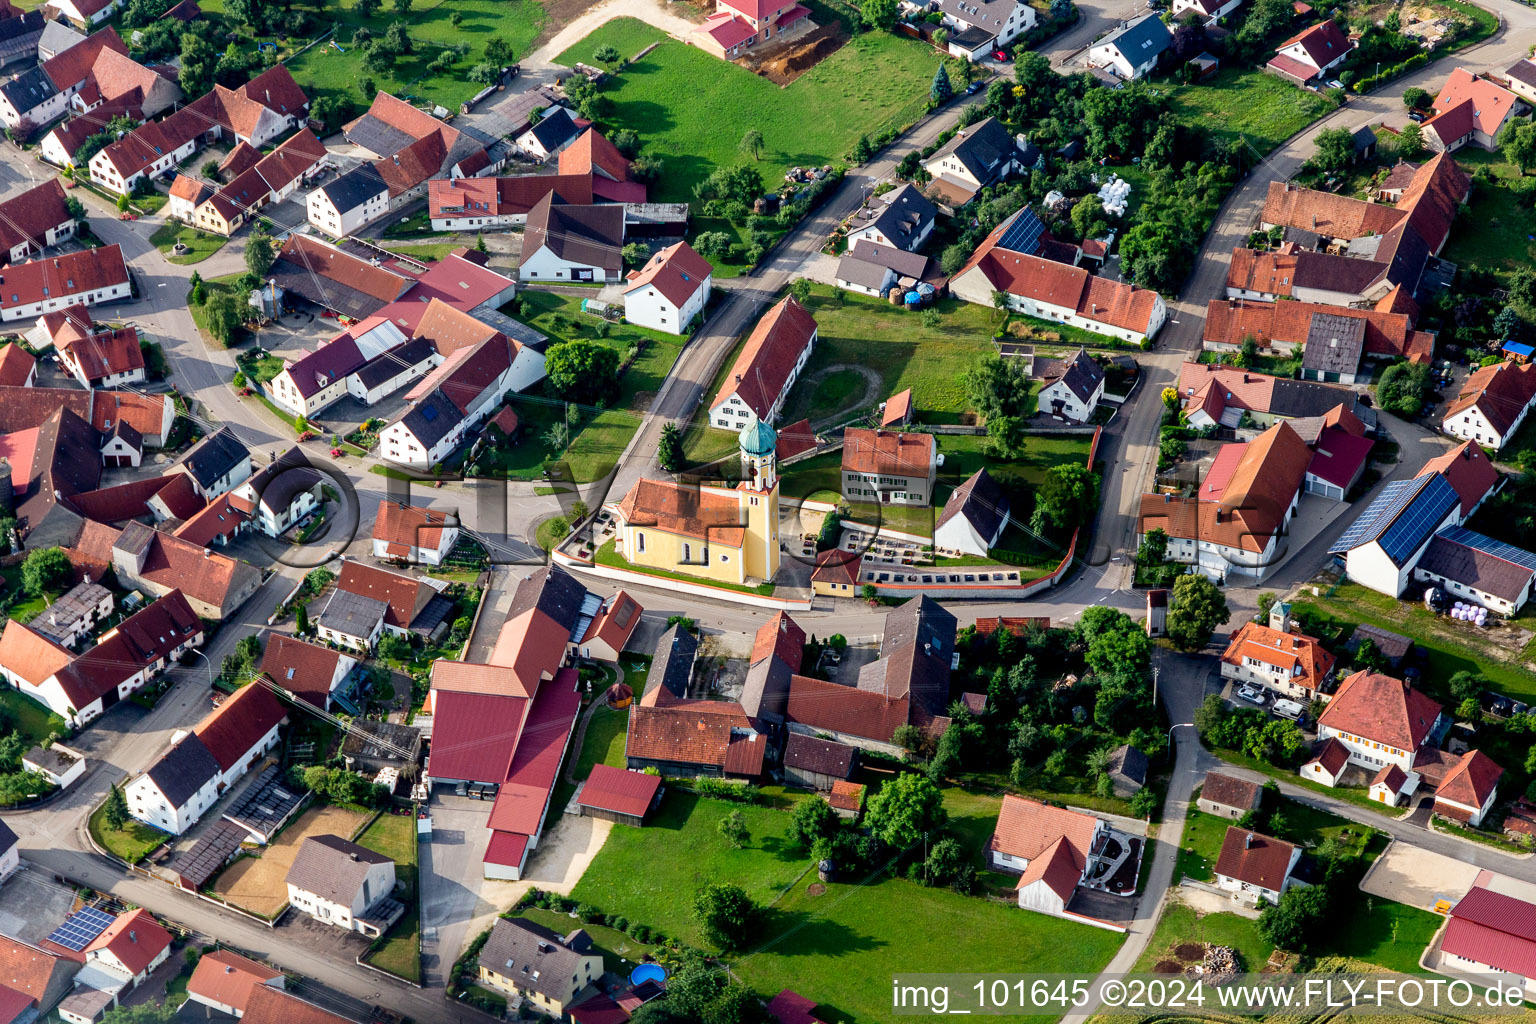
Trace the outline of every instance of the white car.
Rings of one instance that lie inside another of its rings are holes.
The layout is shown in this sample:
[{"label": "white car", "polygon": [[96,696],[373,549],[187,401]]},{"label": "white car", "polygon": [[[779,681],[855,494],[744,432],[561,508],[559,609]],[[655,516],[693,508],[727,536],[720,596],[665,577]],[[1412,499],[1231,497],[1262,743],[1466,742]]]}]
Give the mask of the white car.
[{"label": "white car", "polygon": [[1263,705],[1267,701],[1263,692],[1251,686],[1243,686],[1237,690],[1237,696],[1242,699],[1258,705]]}]

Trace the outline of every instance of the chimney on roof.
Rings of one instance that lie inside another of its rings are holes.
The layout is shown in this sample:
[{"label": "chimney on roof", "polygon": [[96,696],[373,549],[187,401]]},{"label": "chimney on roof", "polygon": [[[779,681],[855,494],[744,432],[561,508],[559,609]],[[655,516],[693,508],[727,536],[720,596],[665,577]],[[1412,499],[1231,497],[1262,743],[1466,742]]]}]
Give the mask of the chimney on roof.
[{"label": "chimney on roof", "polygon": [[356,863],[359,859],[358,854],[354,851],[349,852],[349,859]]},{"label": "chimney on roof", "polygon": [[1245,841],[1244,843],[1245,849],[1252,849],[1253,839],[1253,834],[1250,832],[1245,835]]},{"label": "chimney on roof", "polygon": [[924,647],[925,653],[931,655],[933,651],[932,643],[925,643]]}]

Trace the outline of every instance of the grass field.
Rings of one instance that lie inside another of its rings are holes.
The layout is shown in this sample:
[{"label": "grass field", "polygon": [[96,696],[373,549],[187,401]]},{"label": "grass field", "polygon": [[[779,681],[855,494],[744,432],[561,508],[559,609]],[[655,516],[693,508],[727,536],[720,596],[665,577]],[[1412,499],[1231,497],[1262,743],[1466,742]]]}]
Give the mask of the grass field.
[{"label": "grass field", "polygon": [[88,826],[91,835],[102,847],[129,864],[135,864],[170,838],[166,833],[130,818],[122,830],[114,830],[105,823],[105,803],[90,815]]},{"label": "grass field", "polygon": [[1359,623],[1368,623],[1413,637],[1416,644],[1426,653],[1427,667],[1422,687],[1442,701],[1450,700],[1446,685],[1456,671],[1470,670],[1482,675],[1496,688],[1513,698],[1529,702],[1536,701],[1536,678],[1517,663],[1498,659],[1491,645],[1481,644],[1474,646],[1469,626],[1466,636],[1445,617],[1435,615],[1420,605],[1399,601],[1356,584],[1344,583],[1331,596],[1302,598],[1295,602],[1296,608],[1310,608],[1330,617],[1343,627],[1344,639]]},{"label": "grass field", "polygon": [[1445,918],[1431,912],[1353,890],[1347,894],[1348,905],[1333,916],[1338,925],[1324,951],[1328,954],[1344,956],[1376,964],[1389,970],[1407,973],[1426,973],[1418,964],[1419,958]]},{"label": "grass field", "polygon": [[[155,231],[150,240],[172,264],[185,265],[198,263],[212,256],[228,242],[227,238],[178,223],[167,222]],[[173,254],[172,249],[177,242],[184,243],[189,251],[180,255]]]},{"label": "grass field", "polygon": [[[619,768],[626,768],[625,745],[629,713],[628,709],[615,709],[604,706],[594,712],[586,731],[571,774],[578,782],[586,779],[595,765],[600,763]],[[566,781],[563,771],[554,791],[551,806],[556,813],[564,810],[577,787]],[[639,695],[643,685],[634,692]]]},{"label": "grass field", "polygon": [[[1492,273],[1502,286],[1507,286],[1514,269],[1536,262],[1536,211],[1532,204],[1536,196],[1536,176],[1525,176],[1500,155],[1473,147],[1466,147],[1456,152],[1456,161],[1470,176],[1487,167],[1495,178],[1490,182],[1475,178],[1469,209],[1468,226],[1452,232],[1442,256],[1464,271],[1475,268]],[[1536,315],[1536,310],[1523,310],[1527,320]]]},{"label": "grass field", "polygon": [[420,915],[418,879],[416,823],[414,816],[385,813],[379,816],[358,838],[359,845],[389,857],[395,861],[397,880],[404,883],[406,913],[391,929],[377,949],[366,956],[365,960],[374,966],[418,983],[422,980],[419,947]]},{"label": "grass field", "polygon": [[1165,909],[1143,955],[1132,970],[1137,973],[1148,971],[1158,962],[1170,956],[1179,944],[1205,942],[1231,947],[1239,953],[1242,961],[1241,970],[1245,972],[1257,972],[1263,967],[1274,947],[1259,936],[1256,921],[1234,913],[1217,913],[1201,914],[1187,905],[1171,902]]},{"label": "grass field", "polygon": [[758,902],[772,903],[765,932],[752,953],[731,962],[732,971],[762,994],[789,988],[816,994],[824,1019],[866,1024],[889,1019],[889,976],[902,971],[961,971],[996,962],[1001,950],[1010,963],[1028,964],[1031,971],[1094,972],[1103,967],[1121,942],[1121,936],[978,898],[887,877],[868,884],[818,883],[802,851],[785,848],[782,839],[788,813],[759,807],[741,807],[752,837],[745,849],[733,850],[717,832],[716,823],[737,806],[671,791],[650,828],[614,830],[571,896],[701,946],[689,908],[693,892],[703,884],[727,881],[743,885]]},{"label": "grass field", "polygon": [[[64,734],[65,728],[63,719],[39,702],[15,690],[7,688],[0,691],[0,718],[6,722],[8,727],[20,733],[27,747],[41,743],[54,733]],[[16,618],[16,605],[10,611],[11,618]]]},{"label": "grass field", "polygon": [[615,349],[622,361],[633,346],[643,349],[621,377],[618,396],[606,410],[580,406],[580,420],[571,430],[570,444],[562,454],[551,449],[543,435],[566,414],[567,405],[543,388],[520,396],[514,403],[520,423],[516,444],[496,450],[493,474],[519,479],[538,478],[547,458],[561,458],[569,464],[569,479],[580,484],[597,480],[612,470],[680,353],[684,338],[625,324],[610,324],[606,338],[597,334],[601,321],[580,311],[582,298],[528,289],[520,296],[531,307],[526,321],[550,339],[549,345],[580,339]]},{"label": "grass field", "polygon": [[[452,3],[421,3],[404,16],[414,48],[413,55],[395,57],[388,72],[371,75],[378,88],[408,100],[427,100],[456,111],[460,104],[484,87],[467,79],[468,70],[484,61],[485,43],[498,36],[508,41],[517,59],[525,57],[544,24],[545,8],[535,0],[456,0]],[[370,18],[362,18],[354,1],[327,5],[322,17],[337,28],[333,37],[342,50],[328,42],[310,48],[287,63],[289,70],[310,95],[344,93],[365,106],[371,99],[362,93],[361,84],[370,75],[362,69],[362,54],[351,42],[358,26],[366,26],[375,37],[382,37],[391,23],[402,17],[391,3],[384,5]],[[445,72],[432,72],[427,65],[452,43],[467,43],[470,52]],[[449,18],[456,12],[463,16],[462,24],[456,29]]]},{"label": "grass field", "polygon": [[637,20],[622,18],[610,21],[557,57],[559,63],[590,62],[597,46],[612,44],[628,59],[658,40],[666,40],[641,60],[625,67],[603,93],[615,101],[614,123],[640,132],[647,152],[665,160],[666,172],[650,196],[653,201],[692,201],[694,186],[718,167],[742,163],[737,144],[749,128],[759,130],[765,139],[761,157],[755,165],[771,188],[789,167],[843,163],[861,133],[875,134],[887,127],[903,127],[922,115],[938,59],[931,47],[881,31],[861,34],[785,88],[661,33]]},{"label": "grass field", "polygon": [[1225,68],[1203,83],[1180,86],[1172,94],[1173,117],[1184,123],[1230,138],[1241,137],[1259,154],[1267,154],[1285,140],[1334,108],[1335,104],[1325,95],[1304,90],[1258,68]]}]

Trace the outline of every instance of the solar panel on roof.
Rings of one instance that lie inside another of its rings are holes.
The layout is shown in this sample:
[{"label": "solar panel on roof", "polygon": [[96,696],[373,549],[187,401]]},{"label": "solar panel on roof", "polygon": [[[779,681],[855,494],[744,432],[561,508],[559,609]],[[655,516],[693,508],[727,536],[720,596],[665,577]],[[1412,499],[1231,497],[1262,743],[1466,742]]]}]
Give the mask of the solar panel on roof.
[{"label": "solar panel on roof", "polygon": [[570,632],[570,639],[571,643],[577,643],[582,639],[601,608],[603,599],[598,595],[589,592],[584,598],[577,619]]},{"label": "solar panel on roof", "polygon": [[435,420],[437,416],[437,411],[433,406],[426,405],[421,408],[421,414],[426,421],[430,422]]},{"label": "solar panel on roof", "polygon": [[1416,495],[1428,476],[1389,483],[1382,492],[1346,530],[1344,534],[1330,547],[1330,553],[1342,553],[1375,540],[1394,518]]},{"label": "solar panel on roof", "polygon": [[1415,551],[1426,543],[1453,507],[1459,505],[1459,496],[1442,475],[1435,474],[1424,478],[1429,481],[1380,536],[1379,543],[1385,554],[1397,565],[1401,566]]},{"label": "solar panel on roof", "polygon": [[1488,554],[1536,572],[1536,554],[1515,546],[1460,526],[1452,526],[1440,531],[1439,535],[1453,542],[1482,551]]},{"label": "solar panel on roof", "polygon": [[114,919],[113,915],[97,908],[87,906],[69,916],[60,927],[49,936],[50,941],[76,952],[81,951],[105,931]]},{"label": "solar panel on roof", "polygon": [[1024,207],[1019,213],[1014,221],[1004,233],[997,246],[1010,251],[1033,255],[1045,230],[1043,224],[1029,207]]}]

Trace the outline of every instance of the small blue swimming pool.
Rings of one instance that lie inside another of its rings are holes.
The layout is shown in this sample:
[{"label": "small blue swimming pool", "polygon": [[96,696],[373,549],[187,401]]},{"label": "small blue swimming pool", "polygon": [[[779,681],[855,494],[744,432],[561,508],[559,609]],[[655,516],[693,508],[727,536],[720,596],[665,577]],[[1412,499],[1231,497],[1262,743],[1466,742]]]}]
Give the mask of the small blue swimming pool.
[{"label": "small blue swimming pool", "polygon": [[666,977],[666,970],[658,964],[652,963],[642,963],[634,968],[631,973],[629,979],[631,986],[637,986],[647,981],[662,983]]}]

